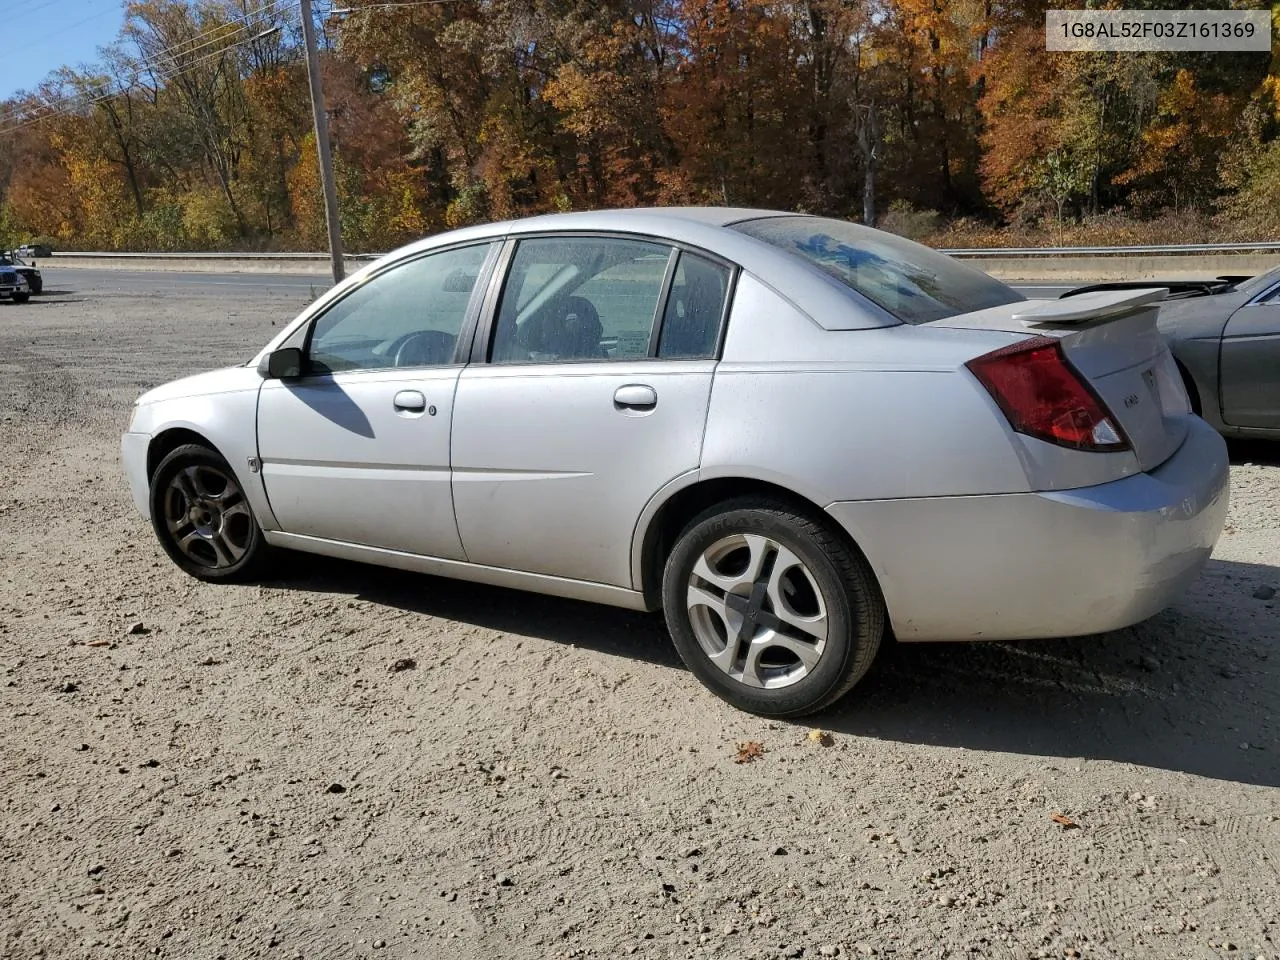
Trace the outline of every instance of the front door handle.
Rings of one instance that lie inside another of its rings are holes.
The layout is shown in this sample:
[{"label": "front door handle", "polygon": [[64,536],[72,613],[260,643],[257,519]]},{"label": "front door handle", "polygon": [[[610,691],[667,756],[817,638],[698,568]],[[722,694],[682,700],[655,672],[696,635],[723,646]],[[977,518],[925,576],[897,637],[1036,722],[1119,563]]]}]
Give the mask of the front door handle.
[{"label": "front door handle", "polygon": [[658,391],[644,383],[629,383],[625,386],[618,388],[613,395],[613,405],[620,410],[651,410],[658,405]]},{"label": "front door handle", "polygon": [[396,393],[392,403],[397,411],[422,412],[426,406],[425,396],[419,391],[413,390],[403,390]]}]

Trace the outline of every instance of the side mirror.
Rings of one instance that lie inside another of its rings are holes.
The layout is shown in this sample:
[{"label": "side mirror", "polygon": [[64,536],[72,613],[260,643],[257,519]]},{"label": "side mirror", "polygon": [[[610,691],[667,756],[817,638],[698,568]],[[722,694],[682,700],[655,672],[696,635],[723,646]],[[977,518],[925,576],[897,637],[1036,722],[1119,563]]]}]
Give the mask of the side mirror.
[{"label": "side mirror", "polygon": [[279,348],[267,355],[259,362],[258,370],[260,374],[269,379],[287,379],[296,378],[302,376],[303,357],[301,349],[294,347]]}]

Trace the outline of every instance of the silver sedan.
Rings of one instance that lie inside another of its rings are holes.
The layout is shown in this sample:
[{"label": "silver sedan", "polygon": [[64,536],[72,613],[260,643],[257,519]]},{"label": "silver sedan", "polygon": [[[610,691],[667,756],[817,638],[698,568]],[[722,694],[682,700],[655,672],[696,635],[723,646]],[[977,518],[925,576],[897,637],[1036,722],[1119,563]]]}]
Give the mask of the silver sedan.
[{"label": "silver sedan", "polygon": [[693,208],[565,214],[451,231],[393,252],[327,292],[245,363],[160,386],[140,398],[121,445],[132,497],[176,565],[202,580],[239,580],[261,572],[273,548],[286,548],[638,609],[662,609],[681,658],[713,692],[744,710],[781,717],[829,706],[863,677],[886,635],[903,641],[1050,637],[1089,634],[1134,624],[1172,603],[1203,567],[1224,523],[1229,481],[1224,440],[1192,412],[1177,367],[1153,321],[1164,289],[1099,291],[1058,301],[1029,301],[991,277],[912,242],[843,221],[767,211]]}]

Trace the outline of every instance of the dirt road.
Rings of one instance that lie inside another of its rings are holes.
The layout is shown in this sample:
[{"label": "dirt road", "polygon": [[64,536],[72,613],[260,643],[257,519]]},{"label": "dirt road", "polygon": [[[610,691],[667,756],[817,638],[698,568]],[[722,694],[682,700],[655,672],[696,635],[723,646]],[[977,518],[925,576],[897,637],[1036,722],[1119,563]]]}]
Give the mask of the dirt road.
[{"label": "dirt road", "polygon": [[[1209,571],[1178,605],[1145,625],[1106,636],[1050,643],[891,647],[841,707],[813,721],[832,734],[825,747],[808,725],[764,722],[721,705],[681,668],[656,617],[320,560],[290,558],[260,586],[206,586],[169,564],[127,499],[116,450],[132,398],[151,384],[249,356],[304,299],[63,293],[0,309],[0,956],[240,958],[832,957],[1275,957],[1280,955],[1280,619],[1268,589],[1280,588],[1280,449],[1239,449],[1229,526]],[[761,742],[759,759],[735,764],[738,743]]]}]

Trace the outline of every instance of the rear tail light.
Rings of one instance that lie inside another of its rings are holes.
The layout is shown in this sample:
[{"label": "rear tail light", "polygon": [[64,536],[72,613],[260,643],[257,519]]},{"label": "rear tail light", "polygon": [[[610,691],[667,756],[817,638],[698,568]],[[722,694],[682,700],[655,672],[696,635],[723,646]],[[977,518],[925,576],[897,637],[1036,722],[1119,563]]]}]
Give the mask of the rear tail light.
[{"label": "rear tail light", "polygon": [[1104,404],[1088,384],[1067,362],[1058,339],[1038,337],[1007,346],[969,361],[966,365],[992,396],[1015,431],[1064,447],[1092,451],[1118,451],[1130,449],[1129,441]]}]

